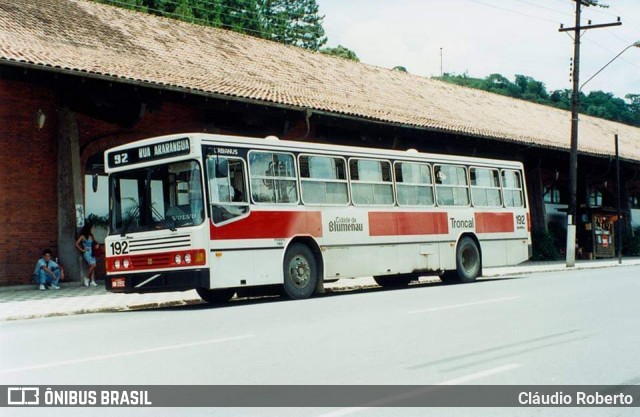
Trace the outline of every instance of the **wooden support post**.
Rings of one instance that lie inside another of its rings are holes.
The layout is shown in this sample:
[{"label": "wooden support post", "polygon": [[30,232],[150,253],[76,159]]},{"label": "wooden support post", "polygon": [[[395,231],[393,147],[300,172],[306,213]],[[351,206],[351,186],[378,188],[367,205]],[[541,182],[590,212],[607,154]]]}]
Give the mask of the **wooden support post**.
[{"label": "wooden support post", "polygon": [[82,192],[82,174],[77,124],[75,114],[65,106],[59,110],[57,177],[58,247],[60,262],[65,267],[65,278],[69,281],[77,281],[81,279],[81,263],[79,253],[75,247],[75,241],[78,228],[84,224],[84,214]]}]

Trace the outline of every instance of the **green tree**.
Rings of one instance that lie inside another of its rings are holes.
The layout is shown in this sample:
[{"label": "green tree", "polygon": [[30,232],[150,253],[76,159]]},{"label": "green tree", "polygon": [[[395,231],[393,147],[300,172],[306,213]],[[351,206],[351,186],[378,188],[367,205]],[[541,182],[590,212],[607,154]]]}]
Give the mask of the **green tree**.
[{"label": "green tree", "polygon": [[265,37],[264,26],[262,20],[262,14],[261,5],[258,0],[219,0],[213,3],[208,0],[194,0],[201,4],[200,8],[205,19],[213,23],[214,26],[258,37]]},{"label": "green tree", "polygon": [[[555,107],[567,110],[571,108],[572,91],[568,89],[547,92],[545,85],[529,76],[521,75],[516,75],[513,83],[501,74],[492,74],[483,79],[470,77],[466,74],[460,75],[446,73],[441,77],[434,78],[459,85],[470,87]],[[587,95],[580,93],[580,113],[637,126],[640,126],[640,94],[629,94],[625,97],[629,102],[615,96],[611,93],[607,93],[600,91],[594,91]]]},{"label": "green tree", "polygon": [[396,66],[392,68],[392,69],[396,71],[408,73],[408,70],[403,66]]},{"label": "green tree", "polygon": [[624,97],[630,102],[629,106],[628,104],[631,115],[631,117],[639,123],[636,124],[640,125],[640,94],[628,94]]},{"label": "green tree", "polygon": [[182,20],[189,21],[193,22],[195,20],[195,16],[192,3],[190,4],[189,0],[180,0],[176,6],[173,12],[175,14]]},{"label": "green tree", "polygon": [[147,7],[143,3],[144,0],[95,0],[96,2],[106,4],[117,6],[123,8],[141,11],[148,12]]},{"label": "green tree", "polygon": [[515,84],[518,88],[520,98],[530,101],[533,101],[541,103],[548,103],[550,97],[543,82],[536,80],[529,76],[521,75],[515,75]]},{"label": "green tree", "polygon": [[518,97],[520,96],[518,88],[516,85],[500,74],[492,74],[484,79],[483,84],[483,89],[500,94],[507,95],[513,97]]},{"label": "green tree", "polygon": [[262,0],[262,5],[264,24],[266,31],[266,38],[287,44],[299,46],[311,50],[318,51],[327,41],[324,29],[322,25],[324,17],[319,15],[319,8],[315,0]]},{"label": "green tree", "polygon": [[458,85],[472,88],[481,89],[485,89],[483,85],[483,80],[478,78],[469,77],[467,73],[460,75],[452,74],[448,73],[444,73],[442,77],[434,77],[437,79]]},{"label": "green tree", "polygon": [[568,110],[571,108],[571,104],[572,92],[570,89],[566,89],[562,90],[554,90],[550,95],[550,104],[555,107]]},{"label": "green tree", "polygon": [[328,48],[324,48],[319,51],[324,54],[336,56],[347,59],[359,62],[359,58],[357,56],[355,52],[341,45],[336,46],[338,47]]},{"label": "green tree", "polygon": [[316,0],[93,0],[98,2],[205,25],[222,28],[317,51],[325,44],[327,40],[322,24],[324,17],[319,14],[319,9]]},{"label": "green tree", "polygon": [[594,116],[612,120],[623,121],[629,119],[629,112],[623,99],[617,98],[611,93],[607,93],[600,91],[593,91],[588,94],[581,103],[581,108],[586,113]]}]

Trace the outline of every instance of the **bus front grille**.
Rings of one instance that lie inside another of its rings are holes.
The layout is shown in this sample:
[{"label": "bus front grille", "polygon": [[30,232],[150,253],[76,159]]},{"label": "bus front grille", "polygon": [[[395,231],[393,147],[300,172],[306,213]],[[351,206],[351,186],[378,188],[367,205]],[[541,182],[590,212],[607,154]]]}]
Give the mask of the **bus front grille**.
[{"label": "bus front grille", "polygon": [[172,265],[173,261],[171,254],[156,254],[138,255],[130,257],[133,269],[140,269],[159,268],[168,267]]},{"label": "bus front grille", "polygon": [[170,236],[159,238],[155,238],[137,239],[130,242],[129,245],[130,253],[143,252],[154,250],[171,250],[185,248],[189,248],[191,245],[191,236],[187,234],[183,235]]}]

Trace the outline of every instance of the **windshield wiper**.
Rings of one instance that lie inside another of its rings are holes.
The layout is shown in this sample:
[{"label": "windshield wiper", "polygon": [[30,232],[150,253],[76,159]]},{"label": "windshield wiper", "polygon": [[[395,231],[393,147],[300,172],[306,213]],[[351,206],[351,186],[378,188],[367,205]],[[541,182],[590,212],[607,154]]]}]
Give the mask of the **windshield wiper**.
[{"label": "windshield wiper", "polygon": [[128,232],[129,228],[134,222],[134,220],[139,213],[140,211],[140,205],[138,204],[135,208],[128,216],[129,217],[127,222],[124,226],[121,235],[121,237],[125,237],[126,233]]},{"label": "windshield wiper", "polygon": [[153,205],[153,202],[151,205],[152,212],[158,217],[158,222],[159,222],[171,231],[174,232],[178,230],[175,226],[175,221],[170,221],[165,218]]}]

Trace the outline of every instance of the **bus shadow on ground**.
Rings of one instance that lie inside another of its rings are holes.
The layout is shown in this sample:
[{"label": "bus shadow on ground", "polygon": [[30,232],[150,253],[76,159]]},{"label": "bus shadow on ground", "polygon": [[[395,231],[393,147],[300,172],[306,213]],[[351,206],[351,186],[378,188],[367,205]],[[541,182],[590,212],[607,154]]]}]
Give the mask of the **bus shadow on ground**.
[{"label": "bus shadow on ground", "polygon": [[[266,295],[260,288],[251,289],[247,288],[244,295],[240,297],[235,297],[231,300],[227,302],[215,303],[208,303],[204,301],[191,303],[184,305],[153,307],[138,308],[130,310],[130,312],[147,311],[151,310],[158,311],[193,311],[226,308],[237,308],[247,306],[281,302],[291,302],[297,300],[292,300],[283,295],[275,288],[271,288]],[[310,299],[328,299],[336,297],[343,297],[351,295],[356,295],[403,291],[411,291],[418,288],[457,287],[471,284],[445,284],[438,280],[425,282],[415,282],[406,287],[388,287],[386,288],[376,285],[357,286],[351,287],[328,288],[325,293],[320,294],[316,294]],[[498,281],[521,279],[521,276],[507,276],[496,278],[482,278],[470,285],[475,285],[486,284]]]}]

